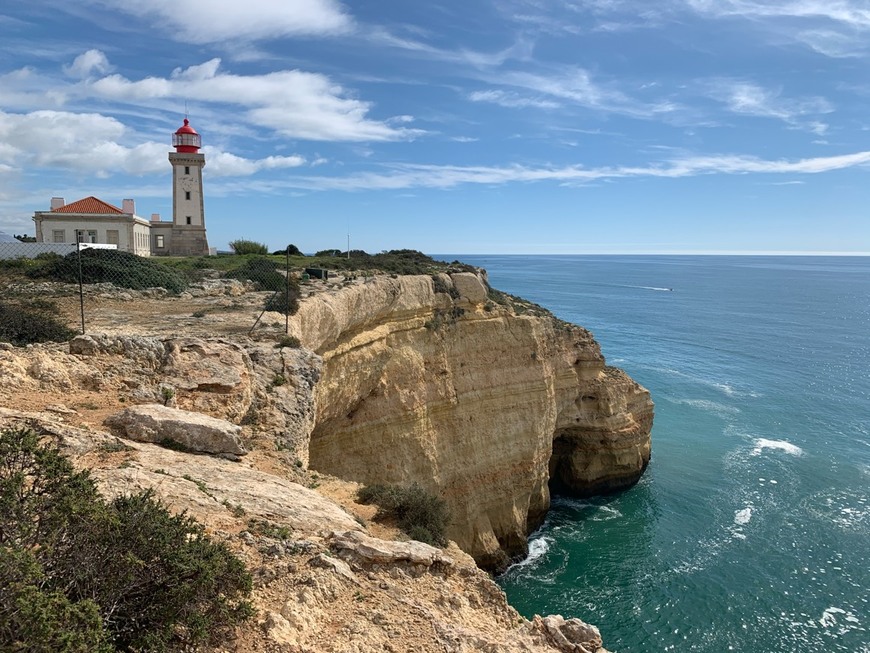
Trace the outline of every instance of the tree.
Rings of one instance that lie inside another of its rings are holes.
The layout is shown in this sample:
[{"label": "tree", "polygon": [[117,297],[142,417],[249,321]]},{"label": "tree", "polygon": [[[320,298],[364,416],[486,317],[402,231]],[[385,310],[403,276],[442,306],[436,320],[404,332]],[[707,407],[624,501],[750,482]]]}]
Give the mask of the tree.
[{"label": "tree", "polygon": [[285,256],[289,253],[290,256],[305,256],[303,252],[296,246],[290,243],[286,248],[272,252],[273,255],[280,256]]},{"label": "tree", "polygon": [[24,234],[18,235],[17,234],[13,237],[21,242],[31,243],[29,242],[36,242],[36,238],[33,236],[29,236]]}]

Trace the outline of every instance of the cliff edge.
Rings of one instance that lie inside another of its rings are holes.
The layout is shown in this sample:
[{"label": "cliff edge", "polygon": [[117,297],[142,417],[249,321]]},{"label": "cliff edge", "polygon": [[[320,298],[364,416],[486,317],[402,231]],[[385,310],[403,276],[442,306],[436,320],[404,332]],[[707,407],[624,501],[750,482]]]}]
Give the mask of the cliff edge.
[{"label": "cliff edge", "polygon": [[316,387],[316,415],[308,449],[310,468],[364,484],[417,482],[447,500],[454,518],[448,534],[485,569],[501,569],[511,559],[526,553],[526,536],[542,522],[550,503],[550,487],[581,496],[625,488],[637,481],[649,462],[653,405],[648,392],[619,369],[607,366],[598,345],[588,330],[561,321],[534,305],[489,290],[484,274],[463,273],[380,278],[306,299],[291,323],[291,332],[323,358],[322,376]]}]

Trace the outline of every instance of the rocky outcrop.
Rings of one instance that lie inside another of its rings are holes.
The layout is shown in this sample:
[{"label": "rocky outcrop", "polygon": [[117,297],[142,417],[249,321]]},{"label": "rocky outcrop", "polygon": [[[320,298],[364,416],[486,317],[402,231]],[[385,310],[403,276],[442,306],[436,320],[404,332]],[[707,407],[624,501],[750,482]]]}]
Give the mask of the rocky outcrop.
[{"label": "rocky outcrop", "polygon": [[449,275],[382,278],[305,300],[290,326],[303,343],[324,357],[323,377],[316,387],[317,417],[309,448],[311,468],[363,483],[418,483],[447,499],[454,519],[448,535],[485,567],[497,568],[526,550],[526,535],[540,524],[549,506],[550,483],[574,493],[585,494],[627,487],[638,480],[649,460],[652,405],[648,392],[619,370],[606,366],[597,343],[587,330],[555,320],[537,307],[500,297],[502,305],[489,300],[484,278],[468,273]]},{"label": "rocky outcrop", "polygon": [[107,418],[104,424],[117,430],[126,438],[143,442],[170,444],[193,452],[237,455],[245,455],[247,451],[241,441],[241,427],[220,419],[194,412],[186,411],[157,404],[145,404],[126,409]]}]

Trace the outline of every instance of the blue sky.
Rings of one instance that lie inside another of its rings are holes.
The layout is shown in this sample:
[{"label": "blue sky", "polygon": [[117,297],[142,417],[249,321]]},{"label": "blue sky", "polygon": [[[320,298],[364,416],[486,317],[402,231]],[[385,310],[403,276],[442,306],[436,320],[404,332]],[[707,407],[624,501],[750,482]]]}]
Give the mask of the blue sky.
[{"label": "blue sky", "polygon": [[210,243],[220,248],[242,236],[279,248],[291,242],[305,251],[350,245],[372,252],[407,247],[433,253],[870,252],[870,0],[495,0],[343,3],[335,0],[57,0],[6,3],[0,11],[0,231],[33,233],[32,211],[47,209],[52,195],[71,201],[91,194],[116,204],[131,196],[140,215],[171,214],[169,143],[187,108],[204,142],[206,217]]}]

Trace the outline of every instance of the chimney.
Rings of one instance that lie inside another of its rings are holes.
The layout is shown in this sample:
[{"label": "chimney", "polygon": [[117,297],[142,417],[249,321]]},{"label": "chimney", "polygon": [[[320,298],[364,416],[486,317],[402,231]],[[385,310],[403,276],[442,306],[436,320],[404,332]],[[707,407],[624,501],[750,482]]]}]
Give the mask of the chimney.
[{"label": "chimney", "polygon": [[128,214],[135,214],[135,203],[133,199],[124,199],[122,202],[122,209],[123,213]]},{"label": "chimney", "polygon": [[53,211],[63,207],[65,204],[64,198],[60,197],[51,197],[50,210]]},{"label": "chimney", "polygon": [[160,214],[158,213],[152,213],[151,216],[151,222],[159,222],[161,221]]}]

